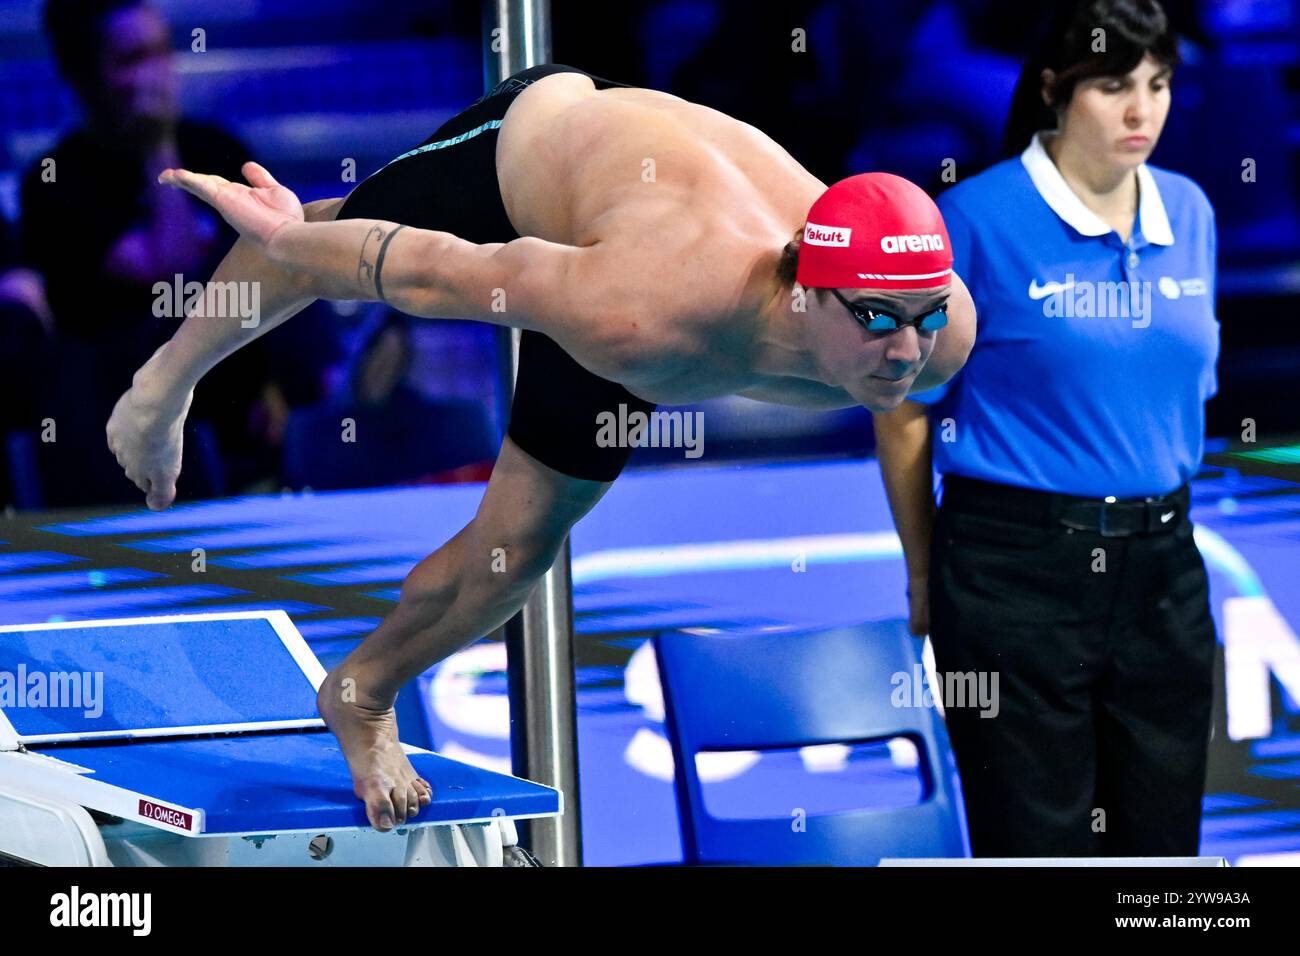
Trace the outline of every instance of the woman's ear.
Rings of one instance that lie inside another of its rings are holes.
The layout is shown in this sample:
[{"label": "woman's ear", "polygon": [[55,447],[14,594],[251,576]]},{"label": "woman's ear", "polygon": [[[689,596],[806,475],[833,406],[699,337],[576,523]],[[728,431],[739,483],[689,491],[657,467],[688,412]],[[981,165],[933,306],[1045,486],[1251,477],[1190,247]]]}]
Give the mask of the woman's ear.
[{"label": "woman's ear", "polygon": [[1041,93],[1044,104],[1049,107],[1054,107],[1054,94],[1056,82],[1056,74],[1050,69],[1045,68],[1039,76],[1042,82]]}]

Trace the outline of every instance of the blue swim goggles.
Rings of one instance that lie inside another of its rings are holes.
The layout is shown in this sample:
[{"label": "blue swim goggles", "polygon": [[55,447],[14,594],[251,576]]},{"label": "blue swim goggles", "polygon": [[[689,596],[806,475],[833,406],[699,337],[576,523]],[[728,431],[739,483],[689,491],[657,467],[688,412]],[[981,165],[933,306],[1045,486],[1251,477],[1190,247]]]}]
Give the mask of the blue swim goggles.
[{"label": "blue swim goggles", "polygon": [[911,326],[920,331],[934,331],[945,327],[948,322],[946,303],[909,321],[905,321],[899,317],[887,312],[877,310],[848,301],[837,289],[831,288],[831,292],[852,314],[863,328],[871,332],[889,332],[896,331],[906,326]]}]

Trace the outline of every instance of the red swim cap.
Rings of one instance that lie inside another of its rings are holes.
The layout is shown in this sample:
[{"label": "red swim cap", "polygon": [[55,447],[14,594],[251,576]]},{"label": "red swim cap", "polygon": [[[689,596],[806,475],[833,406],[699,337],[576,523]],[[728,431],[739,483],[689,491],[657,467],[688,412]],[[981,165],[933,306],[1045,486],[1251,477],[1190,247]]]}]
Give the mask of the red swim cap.
[{"label": "red swim cap", "polygon": [[953,260],[949,237],[938,207],[922,189],[904,178],[884,173],[864,173],[836,182],[817,199],[809,212],[799,256],[797,282],[809,288],[851,288],[880,287],[898,289],[917,289],[944,285],[950,277]]}]

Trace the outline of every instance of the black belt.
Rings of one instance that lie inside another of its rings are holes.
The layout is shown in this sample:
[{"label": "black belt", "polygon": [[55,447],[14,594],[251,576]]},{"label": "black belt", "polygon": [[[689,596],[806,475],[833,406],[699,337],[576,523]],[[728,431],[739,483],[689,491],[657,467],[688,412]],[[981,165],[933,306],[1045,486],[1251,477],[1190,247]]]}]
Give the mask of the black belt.
[{"label": "black belt", "polygon": [[1017,487],[950,474],[944,476],[942,507],[1037,527],[1063,526],[1075,529],[1096,532],[1107,537],[1120,537],[1141,533],[1161,533],[1174,530],[1187,518],[1190,508],[1190,494],[1187,484],[1166,495],[1136,499],[1088,498]]}]

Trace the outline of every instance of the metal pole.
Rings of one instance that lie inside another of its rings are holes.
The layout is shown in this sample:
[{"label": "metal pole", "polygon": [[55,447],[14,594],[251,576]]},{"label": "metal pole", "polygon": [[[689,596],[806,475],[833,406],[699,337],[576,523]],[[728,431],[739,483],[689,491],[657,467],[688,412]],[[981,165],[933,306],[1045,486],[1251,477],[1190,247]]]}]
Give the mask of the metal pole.
[{"label": "metal pole", "polygon": [[[560,789],[565,811],[560,818],[528,821],[522,836],[532,853],[546,866],[581,866],[581,836],[578,780],[575,683],[569,543],[566,538],[557,560],[518,615],[505,626],[511,723],[512,766],[515,774]],[[483,26],[485,89],[490,89],[520,69],[551,61],[550,0],[483,0]],[[498,392],[500,421],[504,430],[518,366],[520,335],[519,330],[501,330]]]}]

